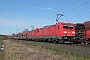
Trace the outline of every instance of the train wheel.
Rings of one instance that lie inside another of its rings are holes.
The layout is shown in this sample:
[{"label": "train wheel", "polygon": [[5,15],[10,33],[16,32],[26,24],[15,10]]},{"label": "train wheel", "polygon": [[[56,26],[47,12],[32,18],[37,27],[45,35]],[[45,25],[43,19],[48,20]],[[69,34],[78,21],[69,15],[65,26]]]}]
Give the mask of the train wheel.
[{"label": "train wheel", "polygon": [[38,42],[38,39],[35,39],[35,42]]},{"label": "train wheel", "polygon": [[84,41],[84,44],[88,44],[88,42],[86,41]]},{"label": "train wheel", "polygon": [[33,41],[36,41],[36,39],[33,39]]},{"label": "train wheel", "polygon": [[58,43],[61,44],[63,43],[63,40],[59,40]]},{"label": "train wheel", "polygon": [[85,44],[85,42],[81,42],[81,44]]},{"label": "train wheel", "polygon": [[57,44],[57,42],[58,41],[54,40],[54,44]]},{"label": "train wheel", "polygon": [[87,44],[88,44],[87,40],[86,43]]},{"label": "train wheel", "polygon": [[75,41],[75,42],[72,43],[77,44],[79,43]]}]

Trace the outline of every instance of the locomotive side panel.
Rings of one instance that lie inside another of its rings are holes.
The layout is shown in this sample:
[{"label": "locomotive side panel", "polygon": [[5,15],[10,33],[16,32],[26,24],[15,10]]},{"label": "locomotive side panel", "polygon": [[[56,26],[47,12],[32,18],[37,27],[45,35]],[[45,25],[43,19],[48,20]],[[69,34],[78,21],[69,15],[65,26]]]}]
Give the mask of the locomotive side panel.
[{"label": "locomotive side panel", "polygon": [[48,28],[43,28],[43,38],[48,38],[50,33],[51,32],[47,32],[49,31]]},{"label": "locomotive side panel", "polygon": [[90,38],[90,30],[86,30],[86,35],[89,40]]},{"label": "locomotive side panel", "polygon": [[53,25],[48,29],[50,29],[49,32],[50,30],[49,36],[53,38],[56,36],[55,31],[56,28],[54,27],[57,25]]},{"label": "locomotive side panel", "polygon": [[44,31],[43,28],[40,28],[38,32],[38,37],[40,38],[44,37],[43,36]]}]

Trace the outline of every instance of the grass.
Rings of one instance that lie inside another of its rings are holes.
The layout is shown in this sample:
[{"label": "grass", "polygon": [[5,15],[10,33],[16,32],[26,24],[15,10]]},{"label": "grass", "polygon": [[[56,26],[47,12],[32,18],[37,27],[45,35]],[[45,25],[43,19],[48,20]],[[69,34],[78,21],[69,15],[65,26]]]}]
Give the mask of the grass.
[{"label": "grass", "polygon": [[[40,49],[44,50],[48,51],[48,50],[52,52],[56,55],[60,55],[61,56],[60,60],[64,60],[65,59],[66,60],[90,60],[90,57],[82,56],[77,54],[73,54],[66,52],[65,52],[59,50],[48,48],[43,48],[43,47]],[[63,58],[64,58],[64,59],[63,59]]]},{"label": "grass", "polygon": [[67,58],[65,59],[72,60],[90,60],[90,57],[82,56],[77,54],[73,54],[65,52],[64,52],[54,49],[54,52],[55,54],[64,55],[62,56]]},{"label": "grass", "polygon": [[[54,53],[55,55],[59,55],[60,56],[59,59],[62,60],[90,60],[90,57],[87,57],[76,54],[73,54],[65,52],[59,50],[48,48],[41,47],[34,45],[30,44],[32,45],[28,44],[24,43],[25,42],[21,42],[15,41],[18,43],[20,43],[28,47],[35,48],[33,49],[38,49],[40,51],[48,51],[50,53]],[[50,57],[50,56],[49,55],[49,57]]]},{"label": "grass", "polygon": [[[35,49],[39,51],[48,53],[55,54],[53,56],[59,56],[59,60],[90,60],[90,57],[80,56],[82,55],[73,54],[65,52],[63,52],[59,50],[48,48],[41,47],[34,45],[30,44],[32,45],[28,44],[27,44],[23,42],[13,41],[19,44],[25,45],[27,47]],[[20,55],[22,58],[25,57],[25,56],[17,54],[10,54],[13,52],[9,51],[9,48],[12,48],[8,46],[5,46],[5,50],[4,51],[0,51],[0,60],[4,60],[4,57],[8,59],[6,60],[17,60],[16,57],[20,58],[19,57]],[[51,55],[47,55],[46,57],[45,55],[45,58],[49,58],[53,57]],[[2,44],[4,42],[0,40],[0,44]]]}]

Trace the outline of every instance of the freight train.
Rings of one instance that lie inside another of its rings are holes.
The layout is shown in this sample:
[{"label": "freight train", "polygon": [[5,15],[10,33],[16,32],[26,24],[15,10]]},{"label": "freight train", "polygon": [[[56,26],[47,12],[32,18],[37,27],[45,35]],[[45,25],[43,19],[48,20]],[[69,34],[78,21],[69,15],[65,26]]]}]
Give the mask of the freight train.
[{"label": "freight train", "polygon": [[75,24],[67,22],[59,22],[53,25],[44,26],[43,28],[38,28],[31,31],[24,31],[24,32],[13,35],[12,36],[11,38],[13,39],[17,39],[21,40],[19,39],[28,40],[34,41],[45,42],[51,42],[57,44],[55,43],[60,43],[58,44],[63,43],[82,43],[86,44],[90,42],[90,31],[89,27],[90,29],[89,25],[88,27],[86,26],[90,24],[90,22],[87,22]]}]

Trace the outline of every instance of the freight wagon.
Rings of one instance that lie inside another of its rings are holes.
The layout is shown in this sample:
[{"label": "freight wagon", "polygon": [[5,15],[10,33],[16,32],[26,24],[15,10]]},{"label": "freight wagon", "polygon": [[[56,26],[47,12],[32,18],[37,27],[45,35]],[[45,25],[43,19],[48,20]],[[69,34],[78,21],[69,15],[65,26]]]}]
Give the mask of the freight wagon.
[{"label": "freight wagon", "polygon": [[90,43],[90,21],[85,21],[87,22],[81,23],[76,24],[75,29],[76,35],[78,42],[78,43],[82,43],[86,44]]},{"label": "freight wagon", "polygon": [[90,21],[86,21],[85,23],[84,21],[84,24],[86,32],[86,42],[89,43],[90,43]]}]

